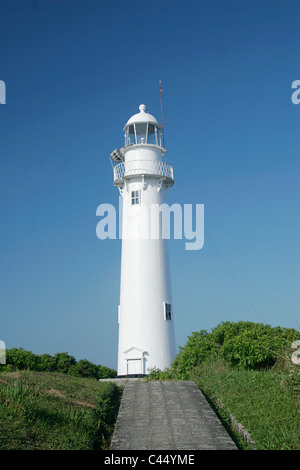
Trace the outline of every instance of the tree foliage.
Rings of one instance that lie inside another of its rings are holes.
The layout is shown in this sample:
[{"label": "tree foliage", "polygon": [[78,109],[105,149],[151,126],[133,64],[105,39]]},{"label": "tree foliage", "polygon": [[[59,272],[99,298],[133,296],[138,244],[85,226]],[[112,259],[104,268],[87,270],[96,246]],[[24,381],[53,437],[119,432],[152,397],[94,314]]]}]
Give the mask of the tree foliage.
[{"label": "tree foliage", "polygon": [[85,359],[80,360],[77,362],[75,358],[66,352],[57,353],[53,356],[46,354],[38,355],[20,348],[14,348],[6,350],[6,364],[0,366],[0,371],[14,371],[27,369],[28,370],[43,372],[57,372],[81,377],[96,378],[96,379],[114,377],[116,376],[116,371],[107,367],[100,365],[96,365]]},{"label": "tree foliage", "polygon": [[202,330],[192,333],[184,347],[181,347],[180,350],[169,369],[161,374],[159,370],[153,370],[150,375],[151,378],[177,378],[186,379],[193,368],[205,360],[210,357],[220,357],[233,367],[248,369],[259,369],[273,366],[278,360],[287,354],[293,341],[300,339],[300,332],[291,328],[273,327],[265,324],[241,321],[239,322],[223,322],[209,332],[206,330]]}]

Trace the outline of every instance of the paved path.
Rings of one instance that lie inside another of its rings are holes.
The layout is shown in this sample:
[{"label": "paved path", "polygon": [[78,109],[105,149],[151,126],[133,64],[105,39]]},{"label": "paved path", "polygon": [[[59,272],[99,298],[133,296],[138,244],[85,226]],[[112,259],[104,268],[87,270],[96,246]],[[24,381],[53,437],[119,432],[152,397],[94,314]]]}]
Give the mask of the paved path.
[{"label": "paved path", "polygon": [[128,380],[125,386],[114,433],[111,445],[111,450],[232,450],[237,448],[217,416],[196,384],[191,381],[164,381],[132,382]]}]

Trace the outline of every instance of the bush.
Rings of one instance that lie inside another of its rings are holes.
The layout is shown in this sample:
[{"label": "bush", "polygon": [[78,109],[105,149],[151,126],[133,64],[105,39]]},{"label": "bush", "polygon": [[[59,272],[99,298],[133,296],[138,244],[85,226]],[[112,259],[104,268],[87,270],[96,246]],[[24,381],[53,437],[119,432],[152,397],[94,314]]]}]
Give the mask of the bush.
[{"label": "bush", "polygon": [[195,367],[198,363],[203,361],[206,358],[210,356],[216,356],[218,352],[218,344],[214,340],[213,336],[205,330],[201,330],[198,332],[193,332],[189,338],[186,344],[183,348],[180,348],[180,351],[173,362],[171,368],[172,375],[183,379],[187,378],[188,371]]},{"label": "bush", "polygon": [[258,323],[239,321],[241,322],[224,322],[209,332],[205,330],[201,330],[192,334],[184,347],[181,347],[170,368],[166,371],[162,373],[156,370],[152,371],[150,375],[150,379],[164,378],[169,378],[188,379],[190,371],[196,366],[208,358],[213,357],[221,357],[229,364],[234,367],[249,369],[259,369],[273,366],[278,360],[284,356],[289,349],[293,341],[300,338],[300,333],[293,329],[282,328]]},{"label": "bush", "polygon": [[55,370],[62,373],[68,373],[70,368],[76,364],[76,361],[74,357],[65,352],[61,353],[56,353],[54,357],[54,358],[56,362],[56,368]]},{"label": "bush", "polygon": [[109,378],[113,378],[117,376],[117,372],[116,371],[105,366],[98,365],[97,367],[97,371],[96,375],[97,379]]},{"label": "bush", "polygon": [[75,376],[87,377],[92,378],[92,377],[96,377],[97,373],[97,366],[85,359],[81,360],[80,360],[75,364],[70,366],[68,373]]},{"label": "bush", "polygon": [[39,371],[44,372],[52,372],[56,370],[56,359],[50,355],[48,354],[43,354],[39,356],[39,363],[38,367]]},{"label": "bush", "polygon": [[34,370],[36,369],[38,364],[38,360],[37,356],[30,351],[27,351],[22,348],[16,349],[18,348],[13,348],[6,351],[6,362],[7,364],[11,364],[16,368],[14,369],[20,370],[29,369]]},{"label": "bush", "polygon": [[272,328],[270,325],[259,324],[247,322],[240,322],[236,324],[227,325],[223,343],[220,348],[219,355],[232,365],[247,369],[259,369],[273,366],[280,356],[284,355],[287,349],[295,339],[300,338],[300,334],[296,330],[277,327]]},{"label": "bush", "polygon": [[10,372],[22,370],[30,370],[40,372],[57,372],[82,377],[86,377],[98,379],[103,378],[116,377],[117,372],[114,370],[104,366],[94,364],[85,359],[77,361],[74,357],[69,355],[67,352],[57,353],[53,356],[47,354],[37,355],[22,348],[13,348],[6,351],[6,364],[0,366],[0,372],[3,371]]}]

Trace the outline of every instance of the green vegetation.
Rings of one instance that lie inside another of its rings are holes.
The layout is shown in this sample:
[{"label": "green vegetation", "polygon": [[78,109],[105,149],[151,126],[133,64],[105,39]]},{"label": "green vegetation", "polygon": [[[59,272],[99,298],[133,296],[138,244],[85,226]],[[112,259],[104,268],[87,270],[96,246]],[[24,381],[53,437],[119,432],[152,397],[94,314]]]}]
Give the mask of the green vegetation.
[{"label": "green vegetation", "polygon": [[[234,369],[220,359],[207,359],[195,368],[190,377],[196,382],[228,426],[230,426],[228,409],[233,414],[237,421],[245,427],[256,444],[254,448],[264,450],[300,450],[299,419],[299,399],[300,385],[299,374],[288,370],[243,370]],[[247,445],[240,441],[240,446],[246,449]],[[223,408],[218,407],[221,401]]]},{"label": "green vegetation", "polygon": [[110,442],[119,406],[122,390],[114,384],[109,382],[102,382],[92,379],[76,377],[64,374],[25,371],[19,372],[1,372],[0,380],[0,450],[60,450],[109,449]]},{"label": "green vegetation", "polygon": [[[153,370],[148,378],[159,380],[195,380],[226,426],[230,426],[229,412],[233,415],[250,434],[255,443],[255,449],[276,450],[300,450],[299,416],[300,380],[300,366],[291,361],[292,354],[295,350],[291,348],[292,342],[300,339],[300,333],[293,329],[273,328],[268,325],[246,322],[231,323],[226,321],[208,333],[205,329],[192,334],[185,345],[180,351],[169,369],[165,371]],[[239,446],[244,449],[250,448],[240,437],[236,435]]]},{"label": "green vegetation", "polygon": [[96,365],[85,359],[80,360],[77,362],[74,357],[65,352],[55,354],[54,356],[47,354],[38,355],[20,348],[13,348],[6,351],[6,365],[0,365],[0,371],[12,372],[13,371],[28,370],[40,372],[58,372],[80,377],[94,378],[98,379],[116,377],[117,373],[116,371],[107,367],[99,365]]},{"label": "green vegetation", "polygon": [[[191,335],[185,346],[181,348],[170,368],[163,372],[154,369],[149,376],[149,380],[192,380],[196,382],[230,431],[241,449],[250,449],[249,445],[231,429],[230,413],[249,432],[257,450],[300,450],[299,416],[300,392],[300,366],[292,362],[291,357],[295,350],[291,346],[293,342],[300,339],[300,333],[295,330],[248,322],[225,322],[210,331],[202,330]],[[39,356],[22,349],[7,350],[7,364],[1,366],[0,379],[0,449],[36,449],[53,450],[108,449],[118,411],[122,389],[109,382],[100,383],[96,379],[116,375],[115,371],[102,366],[97,366],[85,360],[77,361],[66,353],[58,353],[53,357],[46,354]]]}]

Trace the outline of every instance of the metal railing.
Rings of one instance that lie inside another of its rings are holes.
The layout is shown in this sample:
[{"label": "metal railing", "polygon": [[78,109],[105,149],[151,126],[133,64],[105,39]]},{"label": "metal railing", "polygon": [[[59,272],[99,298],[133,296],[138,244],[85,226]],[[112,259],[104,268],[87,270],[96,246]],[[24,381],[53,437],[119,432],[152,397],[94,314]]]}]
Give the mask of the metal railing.
[{"label": "metal railing", "polygon": [[152,175],[164,177],[173,180],[173,167],[169,164],[165,162],[153,160],[133,160],[131,161],[123,162],[118,164],[113,168],[114,176],[114,182],[117,183],[125,177],[131,177],[137,175]]}]

